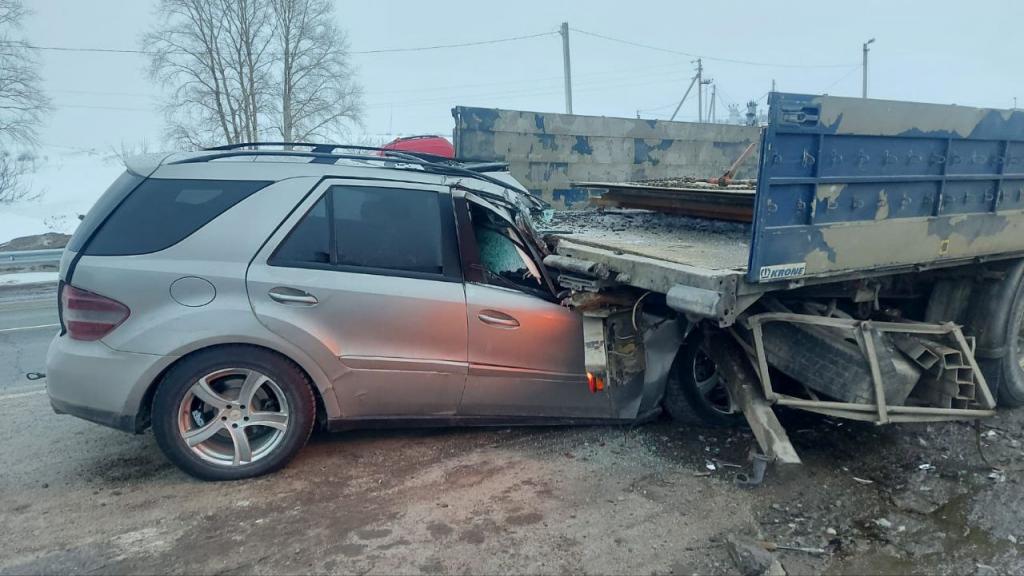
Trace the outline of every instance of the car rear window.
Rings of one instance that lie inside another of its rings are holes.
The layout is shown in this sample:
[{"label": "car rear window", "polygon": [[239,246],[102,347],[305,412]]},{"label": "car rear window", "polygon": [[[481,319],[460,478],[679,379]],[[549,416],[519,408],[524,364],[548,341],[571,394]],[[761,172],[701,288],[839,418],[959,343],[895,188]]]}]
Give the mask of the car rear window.
[{"label": "car rear window", "polygon": [[91,237],[104,220],[138,184],[144,181],[144,177],[126,171],[115,180],[100,197],[88,212],[78,227],[67,245],[67,249],[74,252],[80,252],[86,240]]},{"label": "car rear window", "polygon": [[242,200],[272,183],[265,181],[192,180],[180,179],[147,179],[130,192],[100,225],[85,244],[84,254],[102,256],[146,254],[163,250],[181,241]]}]

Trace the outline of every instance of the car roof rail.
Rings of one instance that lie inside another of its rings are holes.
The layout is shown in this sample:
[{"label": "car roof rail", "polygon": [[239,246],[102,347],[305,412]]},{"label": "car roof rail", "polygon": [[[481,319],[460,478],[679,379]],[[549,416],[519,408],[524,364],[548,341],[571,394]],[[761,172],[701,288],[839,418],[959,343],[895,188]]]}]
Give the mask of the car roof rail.
[{"label": "car roof rail", "polygon": [[[223,158],[241,156],[296,156],[313,158],[313,162],[330,163],[340,159],[388,161],[396,161],[417,166],[420,170],[437,174],[468,177],[487,182],[522,195],[537,208],[545,208],[549,204],[530,193],[485,173],[506,169],[507,163],[464,163],[458,160],[424,153],[369,146],[329,143],[287,142],[244,142],[206,148],[202,151],[214,153],[184,159],[172,163],[199,163]],[[340,153],[336,150],[351,150],[359,152],[377,152],[377,155]],[[397,165],[389,167],[395,169],[408,169]],[[309,148],[305,151],[291,148]]]},{"label": "car roof rail", "polygon": [[354,150],[362,152],[378,152],[380,156],[390,156],[415,161],[461,163],[456,160],[427,153],[361,145],[330,143],[296,142],[273,142],[246,142],[205,148],[204,151],[254,151],[267,147],[278,147],[285,148],[280,152],[302,152],[291,150],[291,148],[310,148],[309,152],[330,155],[336,150]]}]

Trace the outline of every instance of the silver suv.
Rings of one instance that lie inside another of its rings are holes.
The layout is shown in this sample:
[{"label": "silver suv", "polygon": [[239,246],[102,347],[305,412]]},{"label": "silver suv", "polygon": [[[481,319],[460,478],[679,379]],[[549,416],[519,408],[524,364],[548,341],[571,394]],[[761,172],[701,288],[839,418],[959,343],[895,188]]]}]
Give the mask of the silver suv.
[{"label": "silver suv", "polygon": [[323,145],[246,145],[135,159],[92,208],[69,243],[60,264],[60,334],[52,341],[47,358],[48,391],[54,410],[138,434],[149,426],[167,457],[190,474],[206,479],[235,479],[263,474],[282,467],[302,448],[317,422],[332,429],[384,424],[591,421],[636,417],[637,405],[620,411],[587,380],[581,316],[561,305],[525,213],[536,200],[499,167],[470,165],[392,151]]}]

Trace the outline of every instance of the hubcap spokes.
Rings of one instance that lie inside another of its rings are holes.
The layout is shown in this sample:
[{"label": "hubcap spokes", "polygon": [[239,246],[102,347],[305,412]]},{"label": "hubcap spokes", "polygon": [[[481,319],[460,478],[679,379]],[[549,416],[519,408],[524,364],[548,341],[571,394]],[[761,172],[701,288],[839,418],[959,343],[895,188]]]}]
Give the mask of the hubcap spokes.
[{"label": "hubcap spokes", "polygon": [[237,466],[254,462],[267,455],[281,443],[288,426],[289,418],[287,401],[280,387],[266,375],[256,370],[237,368],[214,371],[197,380],[182,400],[178,417],[180,435],[191,451],[206,461],[225,466]]}]

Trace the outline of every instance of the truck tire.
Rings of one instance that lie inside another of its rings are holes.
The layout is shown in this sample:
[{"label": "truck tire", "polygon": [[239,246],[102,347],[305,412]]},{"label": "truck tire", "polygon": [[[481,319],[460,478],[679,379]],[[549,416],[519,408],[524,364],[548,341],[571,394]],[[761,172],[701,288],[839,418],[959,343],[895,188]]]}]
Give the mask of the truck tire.
[{"label": "truck tire", "polygon": [[695,331],[683,344],[676,356],[666,387],[663,406],[672,419],[680,423],[700,425],[711,427],[735,427],[741,425],[744,420],[741,412],[733,401],[706,349],[706,343],[701,331]]},{"label": "truck tire", "polygon": [[1007,332],[1007,353],[1002,359],[1001,366],[1003,373],[998,392],[998,400],[1000,405],[1012,407],[1024,406],[1024,283],[1019,283],[1011,310]]},{"label": "truck tire", "polygon": [[988,385],[993,392],[1000,406],[1011,407],[1024,406],[1024,309],[1024,259],[1006,264],[1001,270],[1004,275],[1001,281],[988,283],[976,289],[965,322],[965,332],[977,338],[976,357]]}]

